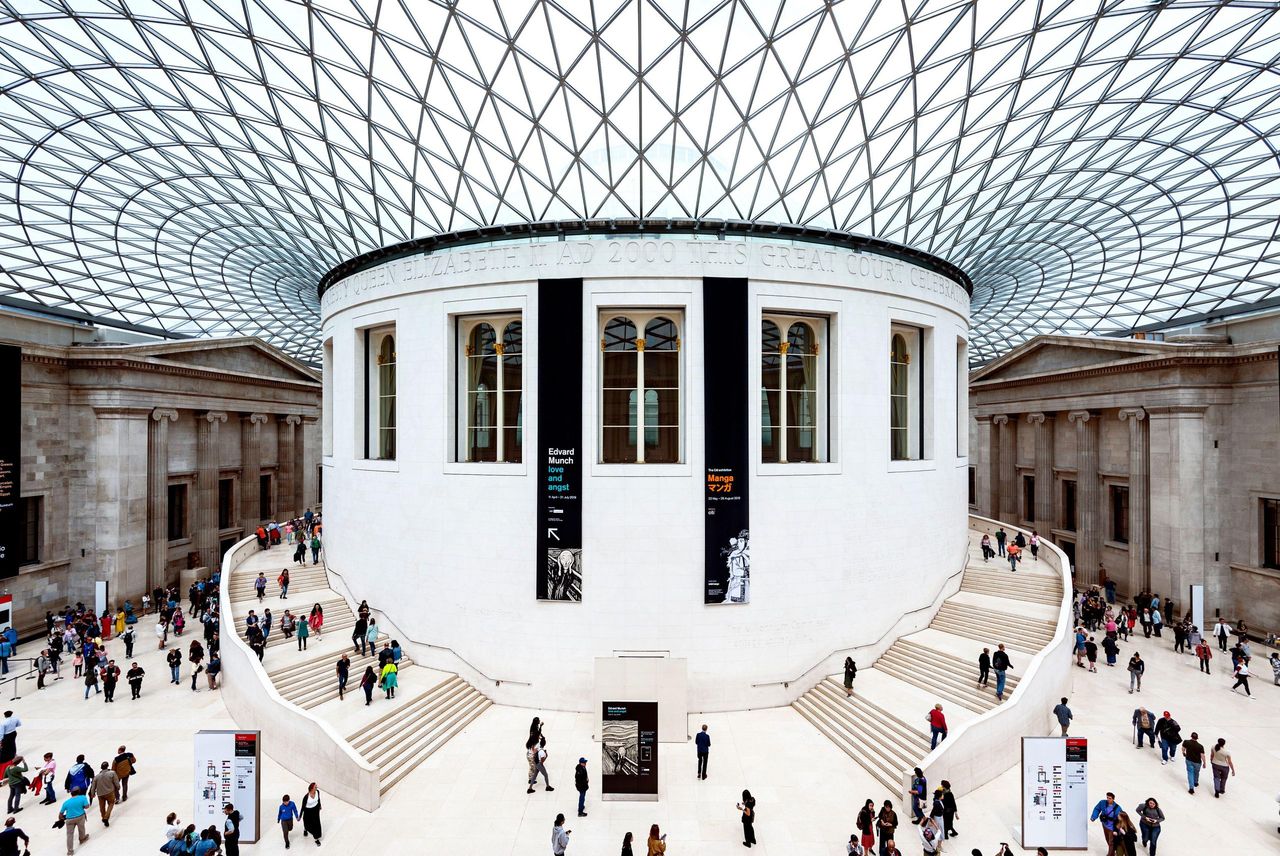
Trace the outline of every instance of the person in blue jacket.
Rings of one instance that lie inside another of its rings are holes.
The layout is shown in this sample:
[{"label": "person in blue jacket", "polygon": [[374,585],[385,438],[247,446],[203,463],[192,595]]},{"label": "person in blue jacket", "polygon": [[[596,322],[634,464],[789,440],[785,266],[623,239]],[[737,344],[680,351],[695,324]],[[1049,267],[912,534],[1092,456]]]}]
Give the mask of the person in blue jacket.
[{"label": "person in blue jacket", "polygon": [[1105,798],[1097,803],[1092,811],[1090,820],[1101,822],[1105,839],[1110,849],[1115,830],[1116,821],[1123,810],[1120,805],[1116,802],[1114,793],[1107,792]]},{"label": "person in blue jacket", "polygon": [[295,821],[301,817],[298,807],[290,798],[288,794],[282,796],[282,801],[278,808],[278,821],[281,827],[286,850],[290,848],[290,840],[289,836]]}]

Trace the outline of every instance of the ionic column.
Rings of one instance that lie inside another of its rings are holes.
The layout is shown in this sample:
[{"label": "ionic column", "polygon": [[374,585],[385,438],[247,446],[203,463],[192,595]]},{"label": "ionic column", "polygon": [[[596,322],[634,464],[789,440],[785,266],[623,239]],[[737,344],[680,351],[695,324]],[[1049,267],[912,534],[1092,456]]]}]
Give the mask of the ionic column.
[{"label": "ionic column", "polygon": [[1019,520],[1016,479],[1017,465],[1017,416],[1010,418],[1007,414],[993,417],[993,423],[999,426],[999,448],[1000,520],[1014,524]]},{"label": "ionic column", "polygon": [[[148,481],[146,590],[150,591],[167,583],[168,511],[168,483],[167,479],[168,461],[168,442],[169,424],[178,418],[177,410],[159,408],[152,411],[148,423],[148,454],[147,477]],[[131,597],[142,592],[128,592],[127,596]]]},{"label": "ionic column", "polygon": [[1054,445],[1054,417],[1041,412],[1034,412],[1027,415],[1027,422],[1034,426],[1035,449],[1035,503],[1034,516],[1037,529],[1050,529],[1054,524],[1054,498],[1053,469]]},{"label": "ionic column", "polygon": [[213,568],[217,562],[218,537],[217,510],[219,466],[218,459],[218,445],[219,425],[227,421],[227,413],[220,411],[209,411],[197,416],[197,471],[194,538],[195,547],[200,556],[200,563],[207,568]]},{"label": "ionic column", "polygon": [[1100,414],[1086,410],[1068,412],[1068,419],[1075,424],[1077,437],[1077,517],[1076,580],[1083,585],[1096,584],[1103,532],[1102,527],[1105,516],[1102,506],[1102,494],[1098,468],[1098,443]]},{"label": "ionic column", "polygon": [[261,470],[261,425],[267,421],[267,415],[263,413],[242,414],[241,421],[241,468],[240,491],[240,518],[244,536],[252,534],[261,521],[259,513],[259,487],[258,483]]},{"label": "ionic column", "polygon": [[283,518],[295,516],[300,509],[294,509],[295,497],[295,483],[298,479],[296,455],[296,428],[301,422],[301,415],[289,415],[278,418],[277,441],[278,484],[277,493],[277,517]]}]

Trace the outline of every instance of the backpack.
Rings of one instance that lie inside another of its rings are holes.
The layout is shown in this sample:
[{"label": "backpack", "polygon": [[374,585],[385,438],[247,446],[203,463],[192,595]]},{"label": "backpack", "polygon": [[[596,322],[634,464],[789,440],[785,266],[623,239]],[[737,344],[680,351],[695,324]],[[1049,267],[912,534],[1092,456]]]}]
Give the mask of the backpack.
[{"label": "backpack", "polygon": [[1139,721],[1140,727],[1144,730],[1150,730],[1151,726],[1151,722],[1149,714],[1144,711],[1141,715]]},{"label": "backpack", "polygon": [[922,832],[925,842],[933,842],[936,836],[936,835],[931,827],[925,826]]}]

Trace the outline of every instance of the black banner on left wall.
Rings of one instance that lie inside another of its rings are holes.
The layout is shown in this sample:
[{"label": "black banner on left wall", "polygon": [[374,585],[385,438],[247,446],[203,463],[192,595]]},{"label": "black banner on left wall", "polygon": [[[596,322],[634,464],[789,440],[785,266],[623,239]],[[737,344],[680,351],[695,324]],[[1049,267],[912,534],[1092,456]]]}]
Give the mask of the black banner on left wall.
[{"label": "black banner on left wall", "polygon": [[21,365],[21,350],[18,346],[0,345],[0,401],[7,402],[6,406],[0,409],[0,504],[0,579],[18,575],[24,536],[20,504],[22,404]]},{"label": "black banner on left wall", "polygon": [[538,282],[538,406],[537,420],[538,464],[537,571],[537,599],[581,602],[583,586],[582,513],[581,507],[583,350],[582,343],[583,284],[581,279],[551,279]]}]

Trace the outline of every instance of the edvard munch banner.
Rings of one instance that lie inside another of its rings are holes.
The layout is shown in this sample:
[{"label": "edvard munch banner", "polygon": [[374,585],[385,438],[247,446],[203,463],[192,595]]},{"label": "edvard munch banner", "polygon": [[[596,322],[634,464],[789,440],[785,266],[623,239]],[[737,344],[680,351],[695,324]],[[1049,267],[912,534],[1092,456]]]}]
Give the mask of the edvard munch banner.
[{"label": "edvard munch banner", "polygon": [[703,315],[704,319],[705,531],[704,603],[749,603],[751,573],[749,545],[749,407],[748,292],[746,279],[704,278]]},{"label": "edvard munch banner", "polygon": [[583,576],[581,492],[583,355],[582,338],[583,285],[581,279],[554,279],[538,281],[538,420],[537,424],[539,501],[537,524],[537,599],[577,602],[582,600]]}]

